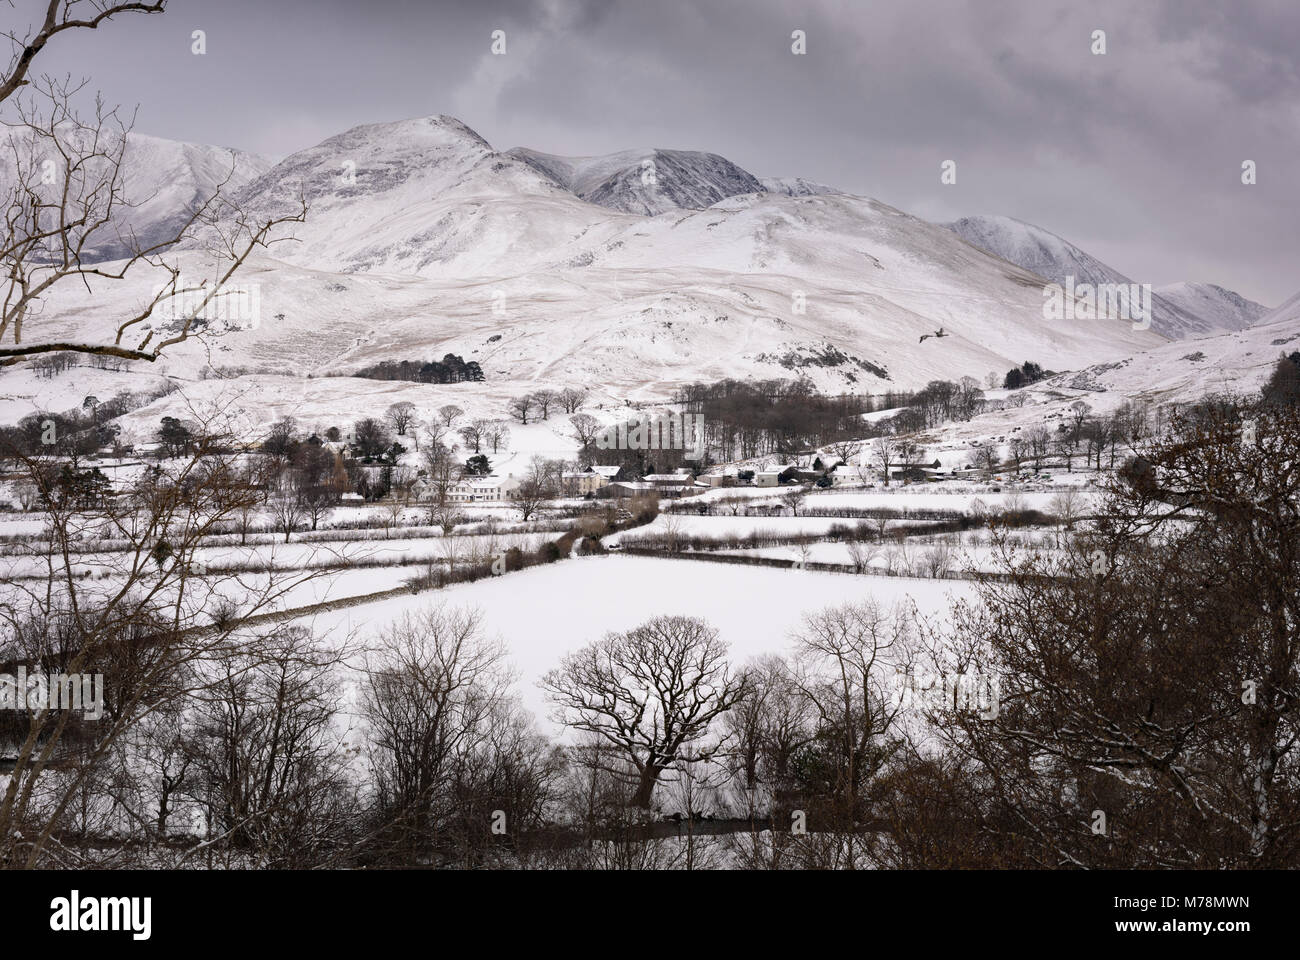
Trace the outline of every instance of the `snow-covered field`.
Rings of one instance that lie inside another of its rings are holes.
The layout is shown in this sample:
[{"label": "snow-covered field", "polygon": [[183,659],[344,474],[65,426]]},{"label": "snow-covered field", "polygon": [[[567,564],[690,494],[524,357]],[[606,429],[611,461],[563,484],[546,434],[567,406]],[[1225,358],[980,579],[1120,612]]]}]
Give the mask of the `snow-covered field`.
[{"label": "snow-covered field", "polygon": [[786,652],[804,614],[827,606],[873,599],[885,606],[914,603],[922,612],[933,613],[946,609],[950,599],[970,595],[971,583],[905,578],[869,577],[635,557],[585,557],[420,594],[315,615],[308,620],[313,631],[339,638],[352,637],[362,642],[406,611],[440,603],[481,609],[488,630],[505,641],[519,674],[518,690],[526,706],[542,721],[549,710],[536,681],[557,664],[563,655],[610,632],[629,629],[659,614],[680,614],[701,617],[710,623],[730,646],[730,659],[738,664],[758,655]]},{"label": "snow-covered field", "polygon": [[[445,562],[492,554],[516,547],[526,551],[536,549],[547,536],[543,534],[504,534],[498,535],[436,537],[316,543],[295,542],[246,546],[201,547],[193,551],[194,562],[213,568],[259,568],[267,566],[283,570],[313,569],[352,564],[369,566],[405,563]],[[41,575],[46,569],[46,559],[36,556],[10,556],[3,559],[3,568],[9,577]],[[103,552],[77,555],[75,566],[96,574],[102,570],[113,570],[122,560],[118,554]]]}]

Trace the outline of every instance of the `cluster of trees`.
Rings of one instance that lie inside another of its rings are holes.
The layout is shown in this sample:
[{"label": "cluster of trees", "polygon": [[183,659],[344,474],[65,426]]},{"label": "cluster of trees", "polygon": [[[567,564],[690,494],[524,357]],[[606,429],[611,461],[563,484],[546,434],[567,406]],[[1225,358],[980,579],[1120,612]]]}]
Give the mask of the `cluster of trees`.
[{"label": "cluster of trees", "polygon": [[508,409],[512,416],[522,424],[527,424],[530,417],[535,420],[548,420],[552,410],[561,410],[567,414],[573,414],[580,410],[588,396],[588,390],[576,387],[567,387],[558,391],[546,389],[540,390],[513,398],[508,402]]},{"label": "cluster of trees", "polygon": [[87,457],[95,455],[103,448],[115,444],[120,434],[120,428],[111,422],[99,422],[93,412],[70,411],[66,413],[36,413],[25,416],[16,425],[0,427],[0,462],[25,455],[29,456],[50,455]]},{"label": "cluster of trees", "polygon": [[135,392],[123,391],[102,401],[94,395],[86,395],[79,406],[62,412],[40,411],[24,416],[17,424],[0,426],[0,466],[9,458],[49,455],[86,458],[98,455],[108,447],[114,456],[128,455],[134,448],[134,437],[124,433],[117,419],[175,391],[178,387],[170,380],[153,389]]},{"label": "cluster of trees", "polygon": [[37,376],[46,379],[52,379],[77,366],[79,358],[77,354],[70,352],[56,352],[37,357],[30,362],[30,366]]},{"label": "cluster of trees", "polygon": [[1067,416],[1056,422],[1054,429],[1046,424],[1031,427],[1012,435],[1006,444],[986,443],[971,453],[967,464],[990,476],[1006,468],[1019,476],[1025,467],[1037,471],[1049,466],[1064,466],[1068,471],[1073,469],[1076,458],[1081,458],[1084,466],[1090,466],[1099,471],[1114,468],[1124,455],[1131,454],[1154,433],[1162,429],[1170,411],[1165,408],[1152,409],[1146,404],[1126,401],[1108,415],[1094,415],[1090,405],[1080,400],[1070,404]]},{"label": "cluster of trees", "polygon": [[1002,382],[1005,389],[1019,389],[1054,375],[1053,371],[1046,371],[1038,364],[1031,361],[1026,361],[1019,368],[1014,367],[1007,372]]},{"label": "cluster of trees", "polygon": [[1295,351],[1280,358],[1263,390],[1264,401],[1271,405],[1297,405],[1300,401],[1300,351]]},{"label": "cluster of trees", "polygon": [[[945,422],[971,419],[986,406],[979,381],[967,376],[958,381],[933,380],[919,391],[895,391],[876,396],[851,394],[830,395],[818,393],[807,381],[723,382],[712,384],[694,384],[681,388],[674,398],[684,412],[704,416],[709,451],[723,461],[768,455],[793,456],[812,448],[843,444],[853,440],[914,432]],[[596,462],[622,463],[638,459],[638,452],[607,451]],[[895,409],[900,411],[889,418],[870,423],[863,419],[864,414]],[[672,450],[654,454],[669,466],[678,466]]]},{"label": "cluster of trees", "polygon": [[970,420],[984,408],[985,401],[978,381],[970,377],[963,377],[960,381],[932,380],[921,390],[907,396],[902,404],[904,410],[880,424],[896,432],[912,432],[932,427],[945,422]]},{"label": "cluster of trees", "polygon": [[717,383],[687,385],[678,390],[674,399],[683,413],[703,416],[708,448],[722,460],[745,459],[771,454],[790,455],[846,437],[862,436],[862,415],[875,409],[870,397],[855,395],[821,395],[807,380],[780,380],[751,382],[726,380]]},{"label": "cluster of trees", "polygon": [[1293,866],[1300,855],[1300,758],[1296,751],[1300,704],[1294,695],[1300,676],[1300,480],[1292,469],[1300,422],[1298,409],[1217,399],[1180,412],[1125,465],[1089,535],[1067,556],[1007,559],[1004,582],[985,584],[979,604],[963,606],[945,635],[949,649],[1000,676],[1001,710],[992,718],[935,714],[946,747],[938,757],[916,759],[904,782],[906,808],[929,811],[911,839],[931,850],[920,866],[1267,868]]},{"label": "cluster of trees", "polygon": [[352,376],[381,380],[396,380],[444,384],[471,381],[483,381],[485,377],[477,361],[465,362],[460,356],[449,353],[440,361],[383,361],[356,371]]}]

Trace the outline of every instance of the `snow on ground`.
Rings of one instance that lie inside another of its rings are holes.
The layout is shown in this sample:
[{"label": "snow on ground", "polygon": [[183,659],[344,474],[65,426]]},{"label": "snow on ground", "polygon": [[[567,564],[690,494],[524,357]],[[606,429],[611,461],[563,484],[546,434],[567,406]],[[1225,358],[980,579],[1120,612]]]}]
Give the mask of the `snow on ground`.
[{"label": "snow on ground", "polygon": [[[476,554],[487,556],[515,547],[525,551],[537,549],[543,541],[555,537],[547,534],[492,534],[444,537],[402,538],[350,541],[296,542],[240,546],[200,547],[193,551],[193,561],[212,567],[270,566],[283,570],[310,569],[345,563],[373,565],[408,563],[444,562],[449,559],[464,560]],[[97,574],[101,571],[119,569],[131,559],[116,553],[95,552],[75,555],[73,567]],[[48,559],[41,556],[6,556],[1,560],[5,574],[13,577],[44,575],[48,568]]]},{"label": "snow on ground", "polygon": [[811,534],[824,535],[835,525],[853,524],[857,521],[835,518],[805,517],[747,517],[701,516],[685,513],[681,514],[662,514],[652,523],[606,538],[606,543],[618,543],[623,536],[632,541],[643,535],[662,534],[672,532],[684,536],[746,536],[755,532],[789,535]]},{"label": "snow on ground", "polygon": [[80,407],[87,396],[96,396],[101,402],[122,392],[145,392],[163,387],[166,380],[159,370],[138,365],[137,369],[126,371],[101,370],[86,364],[52,378],[40,377],[29,363],[9,367],[0,367],[0,424],[16,423],[24,417],[37,412],[61,412]]},{"label": "snow on ground", "polygon": [[[993,484],[1001,489],[995,491],[986,483],[971,484],[963,483],[924,484],[866,489],[847,487],[828,492],[813,492],[800,504],[800,509],[860,510],[875,509],[910,510],[946,510],[970,512],[981,503],[984,509],[998,510],[1008,506],[1010,498],[1018,499],[1024,508],[1048,510],[1053,499],[1060,491],[1056,487],[1086,487],[1092,478],[1091,474],[1055,474],[1049,489],[1025,489],[1010,482]],[[714,488],[696,497],[669,503],[667,509],[673,516],[691,517],[698,505],[736,498],[761,503],[779,503],[781,495],[789,488]],[[1083,489],[1080,504],[1084,504],[1099,494],[1095,489]],[[735,519],[763,522],[782,518],[744,517]],[[828,523],[837,521],[827,518]]]},{"label": "snow on ground", "polygon": [[1001,492],[950,492],[923,487],[904,489],[894,493],[877,490],[848,493],[831,493],[808,498],[802,506],[829,509],[926,509],[971,512],[974,501],[979,500],[989,509],[998,510],[1008,506],[1010,498],[1018,499],[1026,509],[1048,510],[1053,499],[1060,491],[1022,491],[1004,486]]},{"label": "snow on ground", "polygon": [[578,558],[427,593],[392,599],[313,616],[309,623],[317,633],[342,638],[355,632],[360,642],[405,612],[440,603],[481,608],[488,631],[503,638],[520,675],[517,688],[526,707],[544,724],[549,708],[537,681],[566,654],[612,631],[625,631],[659,614],[681,614],[702,617],[714,626],[730,647],[730,659],[738,665],[755,656],[786,651],[803,614],[827,606],[873,598],[884,605],[915,603],[924,614],[946,609],[949,599],[971,595],[973,584],[960,581],[865,577],[701,562],[618,556]]}]

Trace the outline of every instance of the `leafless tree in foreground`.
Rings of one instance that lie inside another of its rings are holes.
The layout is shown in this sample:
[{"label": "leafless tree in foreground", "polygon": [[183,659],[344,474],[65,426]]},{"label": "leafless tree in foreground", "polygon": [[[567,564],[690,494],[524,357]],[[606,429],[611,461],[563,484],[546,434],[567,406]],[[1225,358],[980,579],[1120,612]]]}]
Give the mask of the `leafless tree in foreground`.
[{"label": "leafless tree in foreground", "polygon": [[734,674],[726,661],[726,646],[702,619],[680,616],[660,616],[624,634],[614,633],[564,658],[561,667],[547,674],[542,683],[555,705],[557,722],[597,735],[616,748],[621,759],[631,764],[635,771],[629,803],[649,810],[656,785],[664,771],[679,763],[697,763],[714,757],[719,743],[707,739],[714,721],[730,710],[746,689],[744,674]]},{"label": "leafless tree in foreground", "polygon": [[[42,23],[21,36],[14,30],[6,33],[14,53],[0,84],[0,106],[8,135],[3,146],[6,174],[0,199],[6,234],[0,242],[0,367],[39,354],[62,352],[155,361],[166,348],[199,335],[206,325],[205,316],[231,294],[228,284],[254,251],[276,241],[277,227],[306,219],[305,199],[294,210],[269,213],[245,211],[228,194],[229,174],[211,195],[199,199],[188,217],[166,235],[141,242],[130,229],[120,229],[121,217],[140,199],[125,196],[123,164],[131,123],[97,99],[86,115],[76,107],[86,82],[29,77],[34,63],[49,42],[63,32],[97,28],[118,14],[163,12],[166,3],[112,3],[105,0],[49,0]],[[95,291],[128,278],[151,277],[151,292],[129,315],[118,317],[110,340],[64,339],[43,332],[41,308],[55,296],[76,286]],[[164,255],[178,245],[205,251],[211,260],[199,276],[183,276],[179,261]],[[128,251],[112,263],[103,262],[98,250],[109,247]],[[166,325],[157,321],[165,310],[173,314]]]},{"label": "leafless tree in foreground", "polygon": [[805,812],[820,831],[808,835],[800,855],[803,867],[854,868],[867,865],[875,851],[874,832],[867,829],[880,777],[901,746],[903,701],[898,695],[897,678],[907,671],[910,660],[911,632],[908,614],[885,609],[873,601],[827,608],[806,616],[796,639],[795,685],[811,711],[815,732],[810,748],[819,775],[806,784]]},{"label": "leafless tree in foreground", "polygon": [[347,862],[360,818],[360,801],[347,769],[350,753],[340,720],[339,667],[347,655],[347,647],[322,644],[300,625],[276,630],[260,644],[229,646],[202,669],[206,685],[194,694],[190,735],[185,746],[191,761],[188,792],[203,815],[205,830],[203,852],[213,867],[211,852],[219,853],[222,865],[264,868],[316,868]]},{"label": "leafless tree in foreground", "polygon": [[[173,711],[211,687],[205,668],[237,644],[255,659],[263,648],[259,636],[242,627],[243,621],[277,603],[290,588],[311,577],[271,572],[248,579],[206,570],[200,550],[205,540],[261,495],[246,483],[226,436],[206,425],[196,433],[190,454],[146,468],[127,489],[109,490],[75,460],[20,456],[24,472],[38,490],[48,523],[43,538],[27,555],[4,558],[0,579],[6,587],[0,599],[1,672],[10,673],[21,663],[31,672],[103,677],[103,714],[97,718],[84,710],[38,707],[4,712],[2,732],[8,771],[0,798],[0,866],[26,866],[91,864],[101,852],[92,842],[96,828],[122,830],[114,811],[85,805],[88,788],[103,778],[118,746],[153,715]],[[92,554],[83,550],[87,540],[104,544]],[[85,838],[83,847],[71,843],[72,833]]]},{"label": "leafless tree in foreground", "polygon": [[[413,863],[435,857],[457,842],[457,830],[464,825],[464,810],[459,809],[455,789],[459,773],[500,729],[508,704],[509,676],[503,643],[486,637],[480,612],[435,606],[404,616],[386,629],[367,658],[362,713],[369,732],[369,766],[376,796],[376,817],[384,825],[382,842],[389,856]],[[487,815],[479,826],[485,836],[491,828]]]},{"label": "leafless tree in foreground", "polygon": [[[1272,410],[1212,402],[1174,418],[1164,434],[1139,444],[1140,455],[1124,466],[1106,501],[1066,554],[1007,554],[998,578],[983,584],[981,604],[959,606],[951,626],[938,632],[938,644],[999,677],[1000,703],[995,716],[953,709],[932,711],[931,721],[947,742],[940,755],[918,756],[901,792],[896,838],[906,866],[950,865],[953,849],[965,849],[979,866],[1241,869],[1294,866],[1300,848],[1300,479],[1294,467],[1300,440],[1300,415],[1295,407]],[[947,854],[925,838],[926,830],[948,837]]]}]

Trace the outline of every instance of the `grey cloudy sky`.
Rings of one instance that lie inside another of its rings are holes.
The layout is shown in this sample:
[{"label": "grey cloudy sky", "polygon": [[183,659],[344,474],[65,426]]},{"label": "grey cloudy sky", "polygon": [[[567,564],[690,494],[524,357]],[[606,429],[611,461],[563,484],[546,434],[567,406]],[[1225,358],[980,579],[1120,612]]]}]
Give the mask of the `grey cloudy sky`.
[{"label": "grey cloudy sky", "polygon": [[[227,145],[280,156],[361,123],[440,113],[454,114],[500,149],[518,145],[574,156],[651,146],[717,151],[758,175],[803,176],[883,200],[924,218],[942,220],[978,213],[1003,213],[1047,227],[1141,282],[1160,284],[1186,279],[1220,283],[1273,307],[1300,289],[1300,3],[1295,0],[790,0],[174,0],[162,17],[123,17],[97,33],[59,37],[44,68],[90,76],[111,102],[140,106],[137,130],[166,137]],[[507,55],[490,55],[490,33],[506,30]],[[1241,185],[1242,160],[1258,163],[1258,185]],[[940,185],[940,163],[957,162],[957,185]],[[790,53],[793,29],[807,31],[807,55]],[[1094,29],[1107,32],[1107,55],[1089,52]],[[206,31],[206,56],[189,52],[194,29]]]}]

